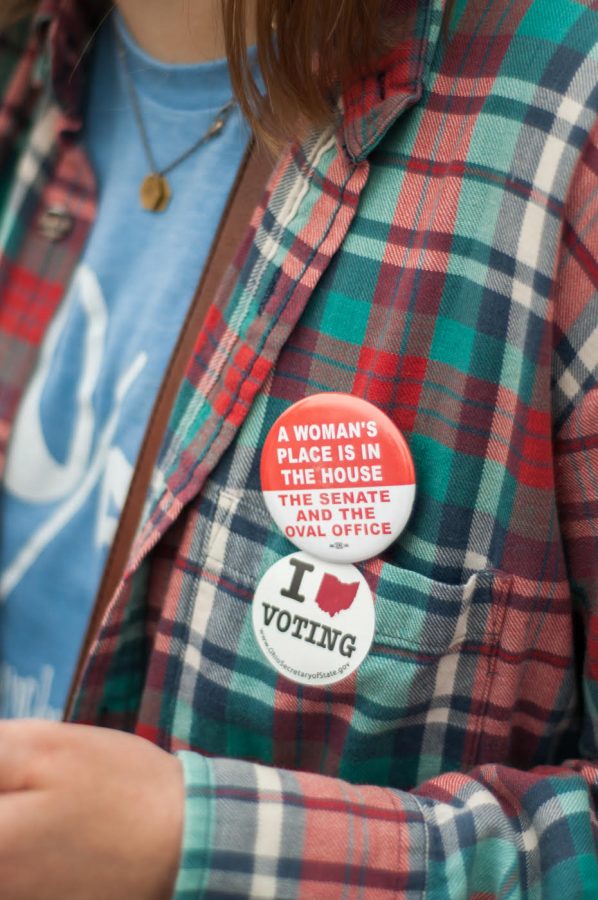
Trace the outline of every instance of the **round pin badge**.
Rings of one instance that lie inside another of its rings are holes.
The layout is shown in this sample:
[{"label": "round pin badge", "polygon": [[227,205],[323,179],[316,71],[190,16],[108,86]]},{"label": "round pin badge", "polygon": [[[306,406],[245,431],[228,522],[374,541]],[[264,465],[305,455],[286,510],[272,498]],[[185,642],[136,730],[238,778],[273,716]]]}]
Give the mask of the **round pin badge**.
[{"label": "round pin badge", "polygon": [[340,565],[319,560],[306,553],[299,551],[279,560],[265,572],[257,587],[253,602],[253,626],[257,642],[266,658],[275,669],[290,680],[301,684],[318,686],[331,685],[351,675],[367,656],[374,636],[375,622],[374,602],[369,586],[358,569],[351,565]]},{"label": "round pin badge", "polygon": [[388,417],[368,401],[342,393],[315,394],[294,404],[279,417],[267,435],[261,458],[261,483],[265,502],[276,524],[296,546],[321,559],[337,562],[359,562],[377,555],[394,542],[406,525],[412,509],[415,496],[415,471],[409,448],[401,432]]}]

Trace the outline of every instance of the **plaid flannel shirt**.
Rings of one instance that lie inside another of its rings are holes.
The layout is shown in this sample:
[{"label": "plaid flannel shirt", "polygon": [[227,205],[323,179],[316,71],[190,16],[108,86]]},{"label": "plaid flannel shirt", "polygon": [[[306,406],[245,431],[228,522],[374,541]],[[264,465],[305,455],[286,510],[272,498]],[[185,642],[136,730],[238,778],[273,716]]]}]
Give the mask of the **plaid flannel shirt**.
[{"label": "plaid flannel shirt", "polygon": [[[594,3],[577,0],[483,0],[458,5],[448,37],[441,36],[441,0],[404,1],[410,36],[375,73],[346,91],[341,127],[313,135],[282,157],[198,338],[173,412],[127,572],[111,604],[79,685],[76,719],[131,730],[180,755],[188,794],[177,900],[199,896],[312,897],[594,897],[598,895],[598,298],[598,14]],[[419,479],[415,509],[404,535],[384,553],[359,565],[376,599],[376,635],[371,652],[355,675],[329,688],[304,687],[287,681],[266,664],[251,633],[251,593],[266,569],[293,549],[266,512],[259,488],[259,457],[266,433],[282,410],[308,394],[331,389],[361,395],[383,409],[405,432]],[[65,30],[53,25],[54,81],[60,103],[36,93],[37,115],[5,204],[1,235],[0,412],[4,439],[46,323],[60,299],[93,217],[93,176],[76,141],[78,79],[71,74],[87,29],[64,3]],[[47,21],[43,18],[12,79],[0,117],[3,156],[12,158],[26,124]],[[51,245],[35,231],[39,212],[56,201],[69,207],[76,226],[64,242]]]}]

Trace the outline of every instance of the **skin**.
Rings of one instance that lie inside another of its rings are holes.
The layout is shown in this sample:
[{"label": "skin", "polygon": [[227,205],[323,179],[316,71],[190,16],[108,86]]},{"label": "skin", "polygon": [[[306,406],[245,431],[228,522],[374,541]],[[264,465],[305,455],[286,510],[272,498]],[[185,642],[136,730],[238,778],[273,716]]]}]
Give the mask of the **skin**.
[{"label": "skin", "polygon": [[[140,45],[153,57],[168,63],[186,63],[203,62],[221,58],[226,54],[220,12],[220,0],[118,0],[117,4],[132,34]],[[253,3],[246,0],[244,5],[248,15],[248,42],[254,43],[251,14]]]},{"label": "skin", "polygon": [[21,720],[0,723],[0,883],[3,900],[132,900],[166,900],[171,897],[178,867],[182,829],[184,794],[179,760],[141,738],[118,732],[84,726]]},{"label": "skin", "polygon": [[[180,762],[142,738],[118,732],[78,725],[28,721],[0,722],[0,893],[3,900],[166,900],[171,897],[178,867],[183,825],[184,791]],[[171,64],[207,61],[225,55],[218,15],[218,0],[119,0],[118,4],[134,37],[149,54]]]}]

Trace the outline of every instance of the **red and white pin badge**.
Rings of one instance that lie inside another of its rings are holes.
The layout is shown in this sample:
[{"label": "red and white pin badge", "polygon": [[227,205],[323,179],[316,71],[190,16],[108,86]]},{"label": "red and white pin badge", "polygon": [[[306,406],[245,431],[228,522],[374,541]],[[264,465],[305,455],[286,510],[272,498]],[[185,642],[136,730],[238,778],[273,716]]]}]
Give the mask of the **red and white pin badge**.
[{"label": "red and white pin badge", "polygon": [[290,680],[301,684],[317,686],[333,684],[351,675],[367,656],[374,637],[375,619],[373,598],[367,582],[356,567],[325,562],[302,552],[296,552],[279,560],[265,572],[255,592],[252,609],[253,627],[257,642],[266,658],[275,669]]},{"label": "red and white pin badge", "polygon": [[368,401],[342,393],[323,393],[310,396],[296,403],[284,412],[273,425],[265,441],[261,459],[261,482],[265,502],[275,522],[296,546],[321,559],[341,563],[359,562],[377,555],[397,539],[408,521],[415,497],[415,470],[408,446],[401,432],[388,417]]}]

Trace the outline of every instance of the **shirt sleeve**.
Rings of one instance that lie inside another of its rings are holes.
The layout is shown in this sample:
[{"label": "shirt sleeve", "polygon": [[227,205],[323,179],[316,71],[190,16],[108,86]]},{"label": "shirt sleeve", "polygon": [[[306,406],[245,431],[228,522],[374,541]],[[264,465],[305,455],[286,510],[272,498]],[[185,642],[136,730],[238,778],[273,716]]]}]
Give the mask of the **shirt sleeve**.
[{"label": "shirt sleeve", "polygon": [[596,897],[598,888],[596,801],[598,792],[598,769],[589,763],[569,762],[559,767],[522,772],[503,766],[486,765],[467,774],[448,773],[422,785],[414,793],[352,784],[324,776],[282,770],[234,760],[205,758],[182,751],[187,797],[183,851],[174,900],[219,896],[271,898],[365,896],[369,898],[436,898],[442,900],[480,896]]},{"label": "shirt sleeve", "polygon": [[561,256],[557,263],[553,304],[553,407],[556,497],[571,590],[571,613],[577,625],[581,720],[578,758],[526,771],[491,763],[465,772],[445,773],[409,791],[353,785],[334,778],[225,759],[206,759],[191,753],[181,752],[187,791],[187,808],[182,861],[175,894],[177,900],[201,896],[304,897],[433,898],[504,897],[590,898],[598,896],[598,761],[598,716],[598,147],[594,133],[581,158],[565,209]]}]

